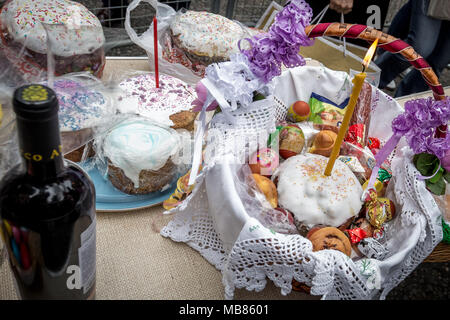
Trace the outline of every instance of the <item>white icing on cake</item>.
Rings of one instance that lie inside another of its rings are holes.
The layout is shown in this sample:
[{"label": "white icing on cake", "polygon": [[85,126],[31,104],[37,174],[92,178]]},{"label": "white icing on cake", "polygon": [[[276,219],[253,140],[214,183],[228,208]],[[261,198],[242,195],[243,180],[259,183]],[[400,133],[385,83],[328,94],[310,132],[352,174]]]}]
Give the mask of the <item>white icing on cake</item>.
[{"label": "white icing on cake", "polygon": [[207,12],[186,11],[186,13],[178,14],[171,24],[171,30],[174,36],[177,36],[183,47],[199,56],[220,57],[229,58],[230,54],[239,52],[238,47],[238,41],[243,38],[250,37],[243,27],[236,23],[220,15]]},{"label": "white icing on cake", "polygon": [[337,227],[344,223],[349,218],[358,214],[362,206],[361,197],[363,190],[357,179],[348,166],[340,161],[336,161],[333,168],[331,176],[326,176],[323,174],[327,164],[328,158],[319,155],[311,154],[305,154],[288,158],[285,162],[283,162],[276,173],[278,177],[278,200],[280,206],[292,212],[296,219],[309,227],[320,224]]},{"label": "white icing on cake", "polygon": [[139,173],[143,170],[149,170],[156,171],[162,168],[170,158],[178,152],[180,145],[180,141],[177,133],[173,130],[155,125],[147,120],[143,119],[132,119],[121,123],[108,133],[103,143],[103,148],[104,156],[110,160],[113,165],[123,170],[125,174],[134,184],[137,189],[139,186]]},{"label": "white icing on cake", "polygon": [[89,54],[103,46],[105,40],[101,24],[97,17],[85,7],[79,3],[67,0],[12,0],[3,7],[0,16],[2,28],[6,30],[12,39],[33,51],[43,54],[47,54],[47,34],[41,22],[52,25],[49,29],[52,46],[52,52],[56,55],[65,57],[82,54]]},{"label": "white icing on cake", "polygon": [[163,74],[159,74],[159,81],[160,87],[156,89],[154,72],[140,75],[124,80],[118,85],[122,89],[117,98],[117,106],[119,111],[123,113],[135,113],[167,126],[172,126],[173,124],[169,117],[179,112],[192,109],[192,103],[196,96],[195,90],[179,79]]}]

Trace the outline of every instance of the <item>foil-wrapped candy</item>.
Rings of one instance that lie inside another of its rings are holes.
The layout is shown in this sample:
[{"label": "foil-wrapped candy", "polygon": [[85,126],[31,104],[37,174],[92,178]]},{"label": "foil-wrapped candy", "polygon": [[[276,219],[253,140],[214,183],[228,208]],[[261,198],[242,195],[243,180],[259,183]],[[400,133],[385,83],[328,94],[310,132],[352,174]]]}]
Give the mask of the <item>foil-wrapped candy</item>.
[{"label": "foil-wrapped candy", "polygon": [[395,207],[393,203],[390,199],[386,198],[378,197],[377,191],[373,188],[368,191],[366,199],[366,218],[375,229],[377,230],[381,229],[384,223],[391,220],[395,215]]}]

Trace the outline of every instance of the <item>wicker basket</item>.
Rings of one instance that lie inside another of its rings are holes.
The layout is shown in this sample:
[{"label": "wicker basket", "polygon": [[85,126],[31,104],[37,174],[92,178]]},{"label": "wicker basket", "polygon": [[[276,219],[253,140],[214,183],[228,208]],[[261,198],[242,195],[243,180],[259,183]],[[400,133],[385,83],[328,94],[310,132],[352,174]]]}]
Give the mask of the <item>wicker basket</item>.
[{"label": "wicker basket", "polygon": [[[355,38],[373,42],[378,38],[379,42],[378,47],[390,52],[400,54],[409,61],[414,68],[420,71],[425,81],[431,89],[436,100],[440,100],[445,99],[444,91],[437,76],[427,62],[413,48],[405,42],[392,36],[367,26],[363,25],[339,23],[322,23],[305,27],[305,31],[309,38],[314,38],[324,36],[330,36],[351,38]],[[435,249],[424,262],[446,262],[450,261],[450,237],[449,226],[444,223],[444,240]],[[441,137],[445,135],[448,126],[438,127],[437,135]]]}]

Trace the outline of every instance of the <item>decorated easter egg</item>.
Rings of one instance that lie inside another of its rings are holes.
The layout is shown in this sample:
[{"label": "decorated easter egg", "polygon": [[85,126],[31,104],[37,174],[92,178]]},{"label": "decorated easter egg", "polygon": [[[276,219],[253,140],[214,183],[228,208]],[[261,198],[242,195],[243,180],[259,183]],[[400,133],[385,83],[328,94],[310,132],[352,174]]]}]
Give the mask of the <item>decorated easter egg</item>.
[{"label": "decorated easter egg", "polygon": [[296,101],[289,107],[287,116],[288,120],[295,122],[299,122],[307,120],[309,118],[311,111],[309,104],[303,101]]},{"label": "decorated easter egg", "polygon": [[279,155],[285,159],[300,154],[304,147],[305,143],[305,137],[303,132],[300,128],[295,125],[287,125],[281,129],[280,134]]},{"label": "decorated easter egg", "polygon": [[268,148],[264,148],[254,153],[251,157],[249,161],[249,165],[252,173],[256,173],[265,176],[271,176],[276,168],[278,167],[279,163],[279,157],[276,151],[272,149]]}]

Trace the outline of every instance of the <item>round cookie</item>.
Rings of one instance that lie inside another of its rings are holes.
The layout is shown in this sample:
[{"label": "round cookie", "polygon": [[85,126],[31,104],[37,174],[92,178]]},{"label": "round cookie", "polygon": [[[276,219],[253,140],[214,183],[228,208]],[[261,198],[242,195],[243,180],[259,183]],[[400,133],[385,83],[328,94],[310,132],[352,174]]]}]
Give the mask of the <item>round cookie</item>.
[{"label": "round cookie", "polygon": [[171,129],[156,125],[147,119],[139,118],[124,121],[112,129],[101,143],[101,149],[103,153],[103,157],[107,159],[108,165],[108,175],[109,179],[116,188],[126,193],[133,194],[143,194],[160,190],[173,181],[177,172],[175,164],[172,161],[172,157],[178,152],[180,145],[180,141],[176,132]]},{"label": "round cookie", "polygon": [[[25,47],[25,57],[45,70],[47,69],[48,37],[51,44],[51,49],[55,62],[55,74],[59,75],[71,72],[91,71],[96,75],[101,76],[105,60],[103,47],[105,40],[101,24],[98,18],[85,7],[79,3],[67,0],[11,0],[5,4],[0,13],[1,40],[7,47],[19,49]],[[42,23],[49,25],[47,32]]]},{"label": "round cookie", "polygon": [[357,179],[348,166],[339,161],[336,161],[331,176],[325,176],[324,172],[327,164],[328,158],[319,155],[311,154],[303,154],[291,157],[282,163],[275,175],[278,181],[277,189],[278,191],[278,202],[280,206],[292,212],[298,226],[302,224],[310,228],[316,225],[324,225],[338,227],[350,218],[358,214],[362,206],[361,197],[363,190]]},{"label": "round cookie", "polygon": [[313,251],[318,251],[327,249],[331,249],[340,251],[350,257],[351,255],[351,244],[347,236],[343,232],[338,229],[334,227],[325,227],[317,230],[309,234],[308,238],[311,242],[313,246]]},{"label": "round cookie", "polygon": [[118,111],[125,113],[134,113],[148,118],[163,125],[170,126],[175,129],[182,128],[189,130],[193,130],[193,126],[196,115],[196,113],[190,111],[192,108],[192,103],[196,97],[195,90],[179,79],[163,74],[159,74],[159,79],[160,87],[156,89],[154,73],[145,73],[127,79],[118,84],[121,91],[117,97],[118,107]]}]

